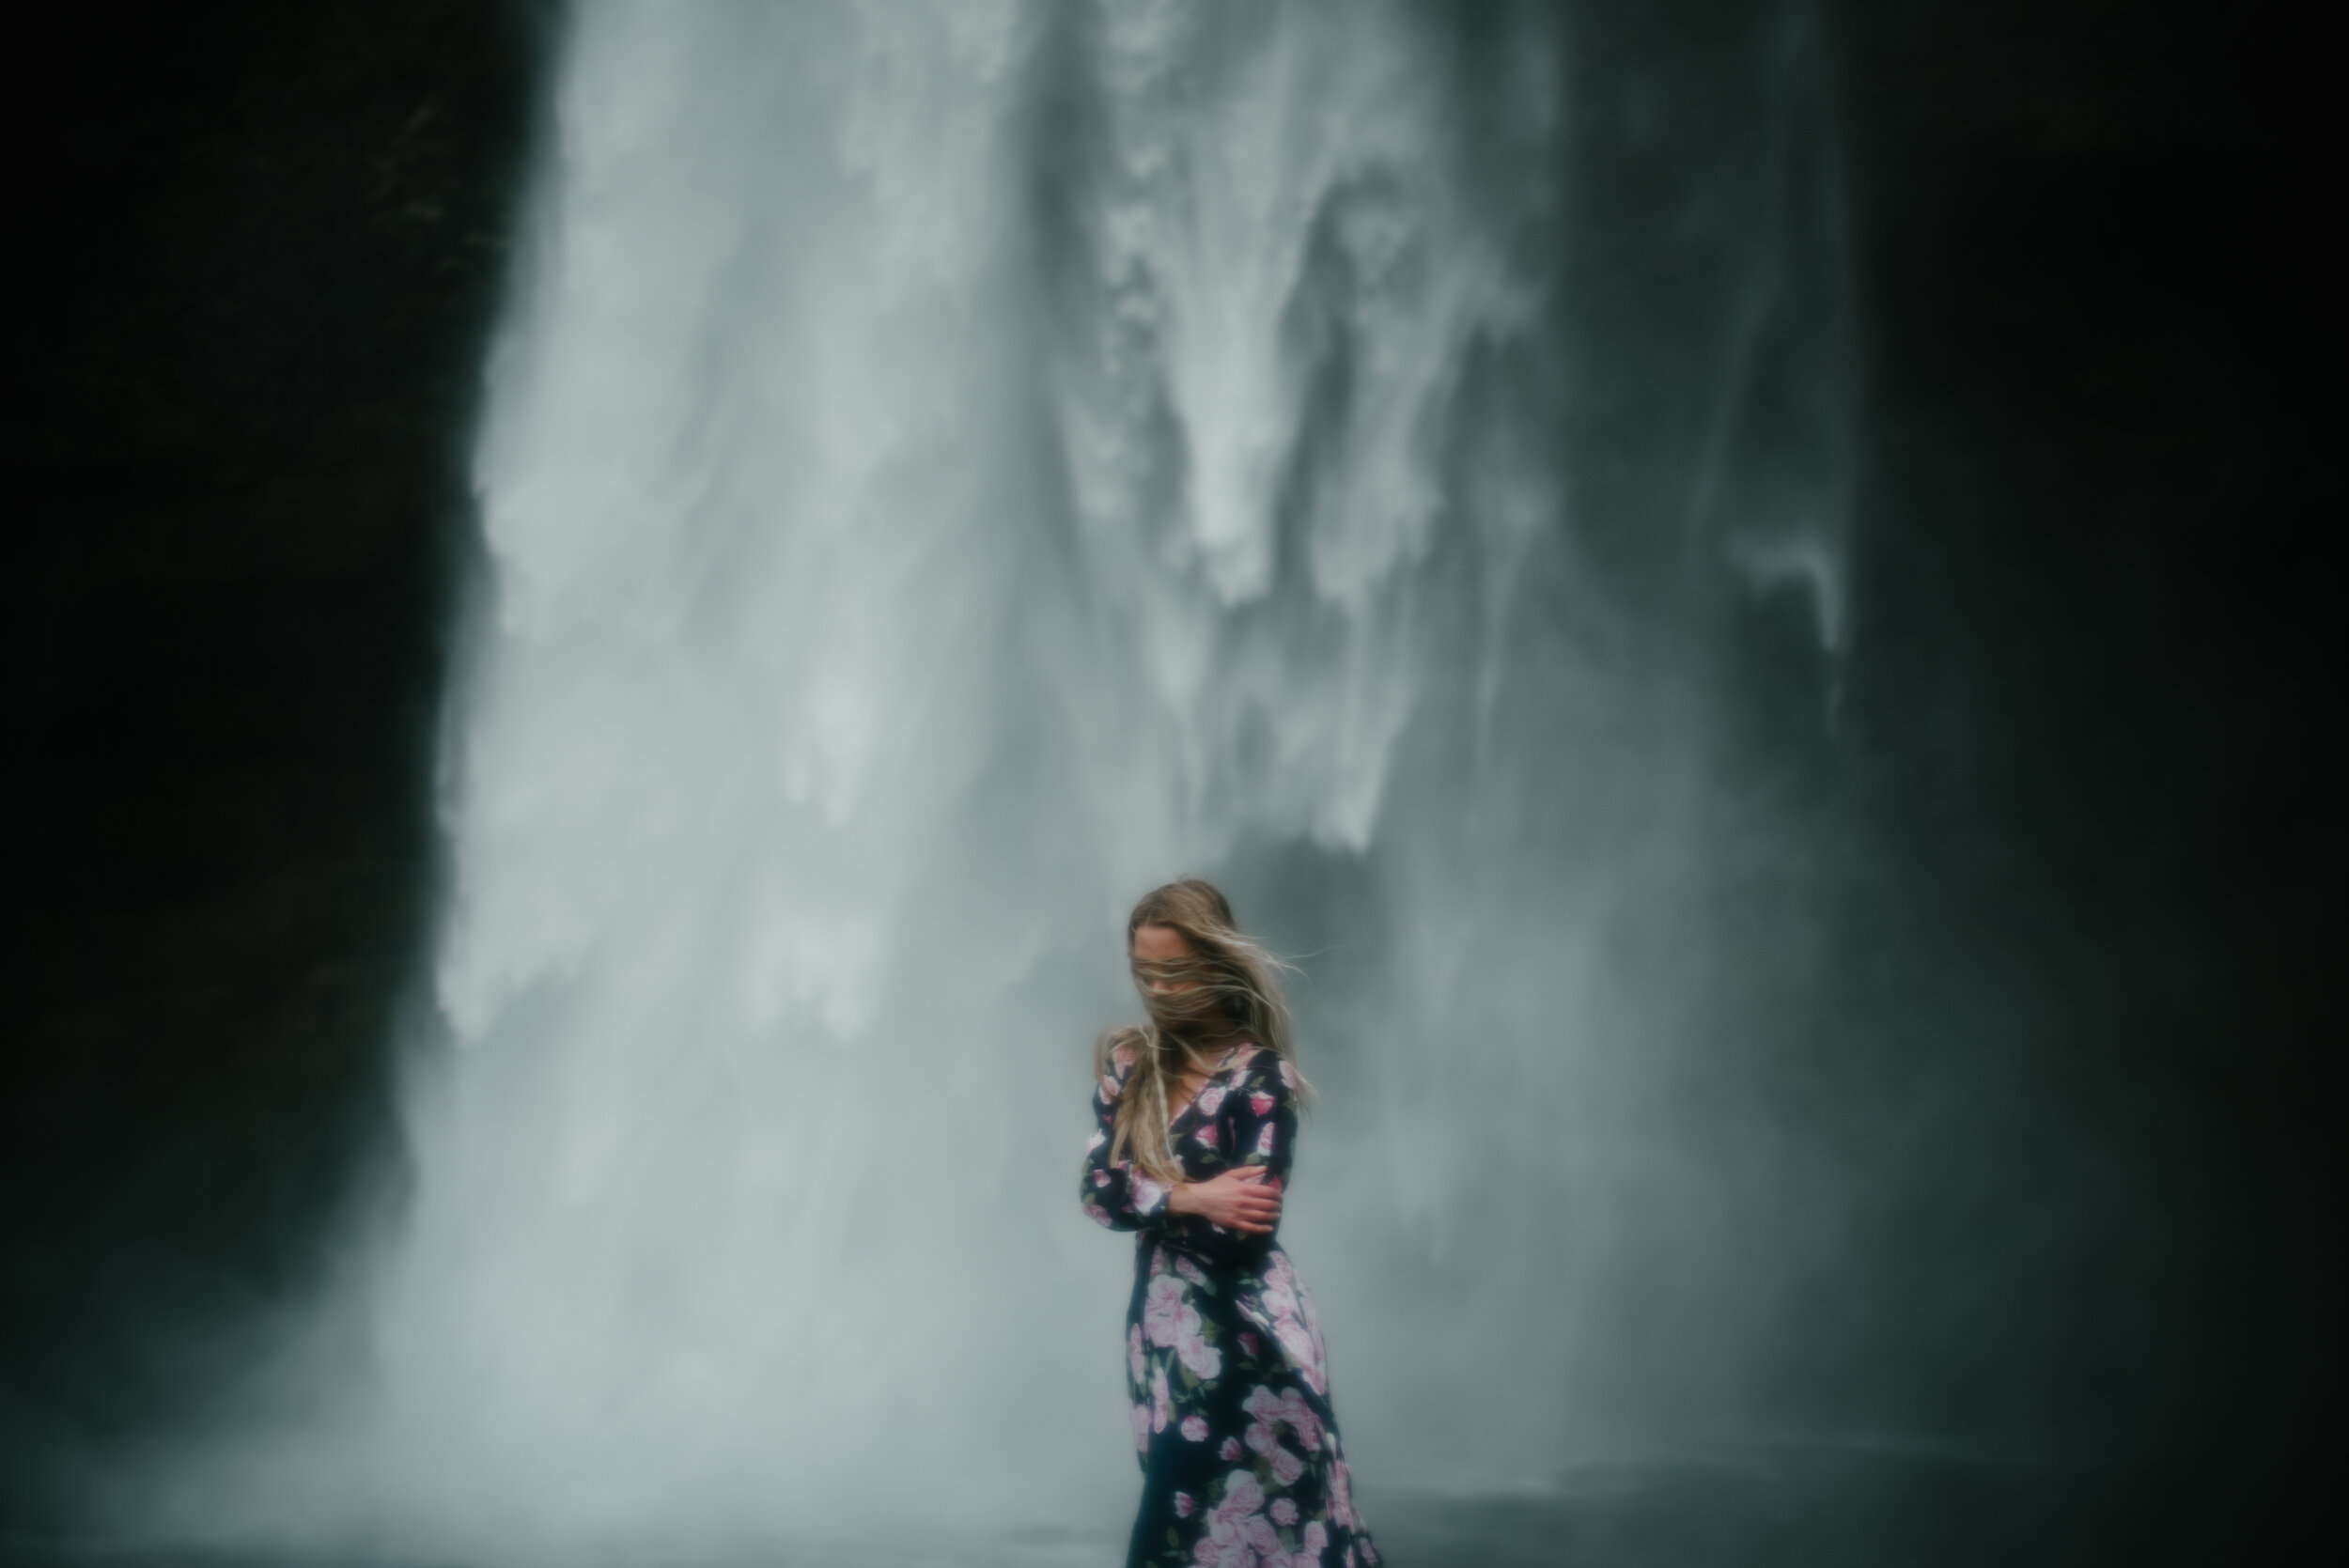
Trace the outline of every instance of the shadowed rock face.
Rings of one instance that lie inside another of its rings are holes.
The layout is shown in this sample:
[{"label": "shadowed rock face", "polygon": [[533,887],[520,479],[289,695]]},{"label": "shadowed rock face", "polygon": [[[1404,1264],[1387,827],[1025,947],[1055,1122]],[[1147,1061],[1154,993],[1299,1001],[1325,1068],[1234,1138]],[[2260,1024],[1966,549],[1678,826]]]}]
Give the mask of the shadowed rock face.
[{"label": "shadowed rock face", "polygon": [[0,1291],[0,1438],[22,1462],[135,1433],[233,1373],[242,1343],[312,1273],[319,1238],[382,1141],[385,1018],[417,935],[431,862],[427,791],[453,558],[464,547],[464,449],[506,255],[545,24],[526,5],[405,2],[395,5],[234,4],[96,16],[60,8],[30,54],[12,116],[19,405],[7,434],[15,499],[8,661],[16,744],[8,895],[6,1179],[0,1216],[11,1263]]},{"label": "shadowed rock face", "polygon": [[[2313,1054],[2340,1008],[2315,983],[2338,893],[2337,764],[2317,753],[2319,580],[2298,569],[2303,532],[2340,509],[2307,457],[2321,445],[2310,362],[2295,353],[2314,277],[2290,214],[2309,192],[2300,93],[2256,50],[2155,8],[1912,4],[1843,6],[1871,404],[1842,769],[1892,849],[1856,923],[1902,1007],[1937,1017],[2014,986],[2034,999],[2032,1028],[1970,1035],[2029,1136],[1854,1238],[1876,1290],[1816,1302],[1781,1367],[1782,1406],[1830,1419],[1859,1380],[1959,1425],[2017,1410],[2054,1424],[2133,1421],[2146,1444],[2257,1455],[2295,1436],[2299,1343],[2326,1318],[2295,1274],[2329,1177]],[[52,1468],[139,1436],[218,1389],[307,1280],[360,1172],[386,1156],[386,1028],[430,903],[429,773],[454,564],[469,547],[462,473],[546,39],[528,7],[412,0],[400,5],[219,4],[125,23],[60,12],[66,41],[31,59],[16,149],[23,382],[35,396],[8,429],[18,500],[8,669],[22,749],[8,898],[0,1413],[15,1506],[41,1500]],[[1804,629],[1766,609],[1752,617],[1750,757],[1814,788],[1817,750],[1772,703]],[[1968,1281],[1991,1306],[1952,1295],[1939,1259],[2050,1223],[2032,1278]],[[1781,1060],[1786,1094],[1880,1071],[1825,1034]],[[2084,1229],[2044,1207],[2049,1173],[2097,1205]],[[1795,1020],[1836,999],[1756,996],[1755,1009]],[[1635,27],[1669,8],[1615,7],[1610,25]],[[1726,911],[1766,940],[1770,908]]]},{"label": "shadowed rock face", "polygon": [[[1935,1211],[1888,1219],[1909,1248],[2035,1223],[2063,1238],[2009,1293],[1977,1355],[1933,1358],[1934,1399],[1952,1414],[2015,1397],[2129,1447],[2224,1453],[2248,1474],[2288,1474],[2310,1414],[2309,1347],[2328,1307],[2306,1260],[2307,1196],[2338,1181],[2337,1158],[2306,1118],[2333,1079],[2315,1044],[2338,1029],[2341,1001],[2322,985],[2343,839],[2329,809],[2341,763],[2310,735],[2324,610],[2307,572],[2312,520],[2340,510],[2340,480],[2318,468],[2318,371],[2302,346],[2319,277],[2299,227],[2315,137],[2304,62],[2279,11],[2254,12],[2216,37],[2184,6],[2106,13],[2101,7],[1845,7],[1866,213],[1872,469],[1854,598],[1868,606],[1849,696],[1859,763],[1849,777],[1888,833],[1878,940],[1937,956],[1907,1005],[1960,1017],[2000,990],[2033,998],[2034,1027],[2008,1031],[1984,1015],[1958,1036],[2020,1111],[2015,1146],[1988,1151]],[[2105,1193],[2106,1218],[2066,1234],[2063,1191]],[[1927,1315],[1948,1274],[1922,1266],[1915,1306]],[[1854,1301],[1840,1307],[1854,1344],[1877,1332]],[[2055,1371],[2018,1389],[2013,1368],[2037,1354]]]}]

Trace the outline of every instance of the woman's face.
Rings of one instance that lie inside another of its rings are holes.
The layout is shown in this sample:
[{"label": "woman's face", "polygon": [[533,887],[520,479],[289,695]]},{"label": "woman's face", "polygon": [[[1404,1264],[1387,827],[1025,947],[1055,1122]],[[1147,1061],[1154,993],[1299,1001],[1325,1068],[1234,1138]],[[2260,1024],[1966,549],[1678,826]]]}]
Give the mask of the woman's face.
[{"label": "woman's face", "polygon": [[[1169,927],[1143,924],[1134,930],[1130,949],[1130,958],[1138,964],[1169,964],[1184,962],[1195,956],[1190,944],[1180,933]],[[1195,988],[1196,981],[1150,973],[1143,983],[1150,991],[1162,994]]]}]

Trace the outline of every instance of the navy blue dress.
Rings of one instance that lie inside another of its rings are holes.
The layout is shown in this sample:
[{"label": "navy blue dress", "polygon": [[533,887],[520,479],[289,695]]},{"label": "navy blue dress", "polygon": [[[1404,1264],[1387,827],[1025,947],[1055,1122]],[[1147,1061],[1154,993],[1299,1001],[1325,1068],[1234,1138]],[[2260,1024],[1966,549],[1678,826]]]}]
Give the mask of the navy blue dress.
[{"label": "navy blue dress", "polygon": [[[1127,1341],[1132,1425],[1145,1483],[1128,1557],[1128,1568],[1204,1564],[1234,1568],[1370,1568],[1381,1560],[1352,1505],[1347,1469],[1330,1402],[1322,1338],[1309,1296],[1272,1235],[1248,1235],[1197,1217],[1168,1214],[1169,1188],[1108,1154],[1115,1105],[1135,1059],[1131,1048],[1119,1049],[1095,1095],[1097,1129],[1089,1145],[1081,1195],[1085,1212],[1109,1229],[1138,1232]],[[1204,1181],[1232,1168],[1261,1166],[1287,1185],[1296,1130],[1294,1070],[1272,1053],[1245,1043],[1227,1048],[1196,1095],[1169,1124],[1169,1143],[1189,1182]]]}]

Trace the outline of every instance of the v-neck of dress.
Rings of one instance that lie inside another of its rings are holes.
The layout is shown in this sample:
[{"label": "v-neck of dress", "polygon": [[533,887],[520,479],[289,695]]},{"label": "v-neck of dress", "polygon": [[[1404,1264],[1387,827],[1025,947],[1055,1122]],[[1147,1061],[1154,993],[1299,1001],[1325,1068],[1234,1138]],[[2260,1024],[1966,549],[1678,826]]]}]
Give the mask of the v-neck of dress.
[{"label": "v-neck of dress", "polygon": [[1195,1108],[1200,1098],[1210,1086],[1231,1070],[1235,1057],[1251,1043],[1242,1041],[1227,1047],[1193,1093],[1181,1107],[1170,1115],[1168,1126],[1170,1129]]}]

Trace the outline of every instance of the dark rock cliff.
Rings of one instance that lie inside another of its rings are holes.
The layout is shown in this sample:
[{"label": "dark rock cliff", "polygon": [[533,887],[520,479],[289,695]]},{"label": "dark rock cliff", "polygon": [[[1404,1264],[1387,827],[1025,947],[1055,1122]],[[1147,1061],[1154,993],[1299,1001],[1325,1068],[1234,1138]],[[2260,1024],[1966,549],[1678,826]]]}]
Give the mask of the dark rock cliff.
[{"label": "dark rock cliff", "polygon": [[468,541],[466,451],[554,20],[542,7],[469,0],[328,5],[233,0],[201,7],[57,8],[14,49],[12,284],[19,399],[5,434],[13,508],[6,663],[15,761],[10,793],[0,1219],[0,1437],[30,1498],[51,1461],[105,1452],[223,1386],[273,1311],[302,1291],[357,1172],[386,1154],[386,1022],[414,951],[433,874],[428,771],[456,565]]}]

